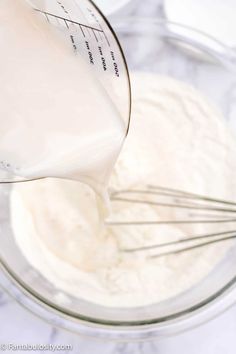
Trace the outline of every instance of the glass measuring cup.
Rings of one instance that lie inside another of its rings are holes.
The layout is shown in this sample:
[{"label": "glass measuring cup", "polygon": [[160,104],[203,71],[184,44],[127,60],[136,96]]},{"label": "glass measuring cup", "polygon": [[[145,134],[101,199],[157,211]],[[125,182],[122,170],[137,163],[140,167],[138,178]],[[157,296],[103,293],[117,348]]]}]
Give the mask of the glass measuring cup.
[{"label": "glass measuring cup", "polygon": [[[75,57],[78,56],[87,65],[91,68],[91,72],[109,97],[122,120],[125,126],[124,135],[124,139],[128,131],[130,115],[130,85],[128,71],[125,59],[121,48],[114,32],[105,18],[94,4],[89,0],[84,0],[80,1],[74,0],[31,0],[26,2],[32,6],[32,15],[40,17],[40,21],[48,22],[59,34],[71,51],[71,56]],[[31,148],[31,142],[34,137],[28,137],[21,126],[21,130],[16,131],[2,151],[0,143],[0,182],[5,183],[21,181],[47,177],[54,177],[52,170],[49,175],[38,174],[32,177],[26,176],[21,172],[21,167],[17,166],[14,156],[17,156],[17,146],[16,141],[24,140],[25,152],[21,150],[21,161],[27,162],[27,153]],[[8,125],[6,131],[2,128],[2,142],[10,131]],[[21,70],[20,64],[15,57],[13,64]],[[37,162],[37,154],[40,149],[41,142],[39,140],[35,155]],[[41,97],[37,97],[40,104],[45,106],[46,102],[40,102]],[[66,106],[66,98],[64,102],[57,103]],[[81,83],[78,81],[78,89],[81,90]],[[14,87],[14,76],[10,81]],[[84,103],[79,102],[75,102],[76,106]],[[29,93],[33,87],[27,87]],[[11,106],[8,113],[11,116]],[[10,40],[10,37],[3,40]],[[89,103],[93,106],[93,101]],[[41,114],[44,115],[43,108]],[[63,138],[61,143],[64,144]]]}]

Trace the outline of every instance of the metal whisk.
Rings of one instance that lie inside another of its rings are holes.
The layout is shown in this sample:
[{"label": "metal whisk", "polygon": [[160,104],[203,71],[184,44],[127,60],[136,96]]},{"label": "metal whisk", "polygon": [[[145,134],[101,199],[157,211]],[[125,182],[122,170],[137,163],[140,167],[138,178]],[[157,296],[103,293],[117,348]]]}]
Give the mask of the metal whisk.
[{"label": "metal whisk", "polygon": [[137,220],[107,221],[108,225],[117,227],[121,226],[144,225],[154,225],[157,227],[161,225],[184,225],[203,224],[211,226],[214,225],[219,227],[222,231],[201,234],[189,235],[189,237],[181,238],[177,240],[164,243],[155,244],[147,246],[120,250],[123,252],[129,253],[134,252],[142,252],[151,250],[155,250],[158,252],[149,256],[153,258],[190,251],[197,248],[204,247],[217,243],[236,239],[236,202],[218,199],[174,189],[151,185],[147,185],[143,190],[133,189],[114,191],[111,194],[111,202],[117,202],[130,203],[151,205],[160,208],[173,208],[173,211],[177,212],[180,210],[187,212],[186,218],[179,218],[171,220]]}]

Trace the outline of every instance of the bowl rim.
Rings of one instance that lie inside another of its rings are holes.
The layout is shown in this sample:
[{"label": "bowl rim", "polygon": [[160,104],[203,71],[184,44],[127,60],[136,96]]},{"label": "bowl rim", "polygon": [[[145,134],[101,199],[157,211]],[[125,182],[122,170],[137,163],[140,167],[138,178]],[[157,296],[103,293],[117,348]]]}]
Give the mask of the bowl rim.
[{"label": "bowl rim", "polygon": [[[193,308],[188,309],[181,313],[161,321],[156,320],[150,323],[140,325],[136,323],[132,325],[108,324],[76,318],[68,314],[57,309],[48,302],[43,300],[32,292],[18,280],[4,262],[0,258],[0,264],[3,271],[3,277],[0,286],[12,296],[24,307],[41,318],[54,325],[85,336],[101,339],[126,340],[143,340],[173,335],[198,326],[215,317],[222,313],[230,307],[236,302],[236,276],[213,296]],[[156,25],[161,26],[172,25],[200,35],[218,44],[224,51],[220,53],[208,49],[209,54],[213,55],[222,60],[224,64],[230,63],[230,69],[232,61],[235,57],[235,52],[229,47],[213,37],[191,27],[161,19],[130,17],[125,18],[115,19],[113,26],[114,28],[121,22],[128,26],[130,21]],[[202,49],[207,49],[203,44]],[[183,35],[181,39],[186,39]],[[198,42],[193,44],[199,45]]]},{"label": "bowl rim", "polygon": [[217,317],[236,304],[236,277],[231,281],[230,286],[224,287],[218,296],[193,311],[188,311],[181,317],[162,322],[139,326],[114,326],[90,322],[73,318],[59,311],[55,306],[52,308],[48,302],[44,302],[32,293],[17,280],[6,266],[0,261],[0,270],[2,270],[0,277],[0,288],[16,301],[24,308],[36,317],[53,326],[84,337],[102,340],[125,341],[142,341],[168,337],[196,328],[205,323]]}]

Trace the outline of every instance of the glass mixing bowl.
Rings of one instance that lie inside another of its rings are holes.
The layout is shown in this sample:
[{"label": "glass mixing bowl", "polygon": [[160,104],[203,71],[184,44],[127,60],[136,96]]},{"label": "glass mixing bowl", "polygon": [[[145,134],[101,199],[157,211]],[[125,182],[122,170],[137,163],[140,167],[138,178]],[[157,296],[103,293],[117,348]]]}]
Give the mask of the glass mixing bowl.
[{"label": "glass mixing bowl", "polygon": [[[0,185],[0,256],[2,267],[4,271],[1,280],[2,286],[8,291],[24,306],[49,322],[80,334],[100,338],[131,340],[138,340],[167,335],[179,332],[200,324],[217,315],[233,304],[236,298],[236,246],[231,248],[222,261],[207,277],[190,289],[173,298],[154,305],[130,309],[124,308],[107,308],[64,294],[45,279],[34,269],[30,266],[15,243],[9,215],[9,195],[12,185]],[[226,118],[230,129],[234,131],[236,127],[236,107],[233,101],[236,94],[236,80],[234,60],[234,52],[219,42],[197,31],[176,24],[148,19],[122,18],[112,23],[124,49],[130,70],[136,70],[167,75],[191,84],[211,99],[221,110]]]}]

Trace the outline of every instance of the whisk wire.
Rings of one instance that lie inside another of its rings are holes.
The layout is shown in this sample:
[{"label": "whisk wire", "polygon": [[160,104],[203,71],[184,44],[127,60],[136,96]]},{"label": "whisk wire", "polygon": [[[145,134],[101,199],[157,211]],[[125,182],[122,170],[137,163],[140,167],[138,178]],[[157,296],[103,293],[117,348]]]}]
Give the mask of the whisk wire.
[{"label": "whisk wire", "polygon": [[[110,226],[128,226],[137,225],[141,226],[150,225],[156,226],[161,225],[179,225],[204,224],[215,225],[219,224],[226,225],[236,222],[236,202],[221,199],[217,199],[210,197],[176,189],[168,188],[160,186],[147,185],[145,189],[127,189],[111,192],[111,198],[112,202],[118,202],[134,204],[143,204],[155,206],[159,208],[172,208],[176,211],[181,210],[187,210],[187,218],[182,219],[160,220],[108,220],[107,223]],[[202,247],[204,247],[221,242],[236,239],[236,229],[217,232],[195,235],[191,235],[186,238],[182,238],[178,240],[129,249],[122,249],[121,251],[126,253],[139,252],[154,250],[162,250],[171,247],[171,249],[149,256],[152,258],[174,254],[178,254]],[[153,200],[153,197],[158,198],[158,197],[168,199],[166,200]],[[185,246],[189,243],[195,243],[190,246]],[[151,195],[152,200],[149,199]]]}]

